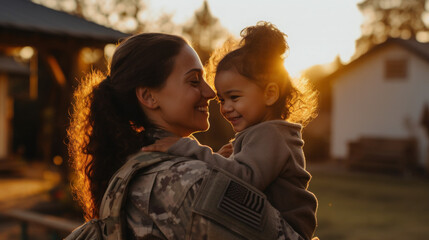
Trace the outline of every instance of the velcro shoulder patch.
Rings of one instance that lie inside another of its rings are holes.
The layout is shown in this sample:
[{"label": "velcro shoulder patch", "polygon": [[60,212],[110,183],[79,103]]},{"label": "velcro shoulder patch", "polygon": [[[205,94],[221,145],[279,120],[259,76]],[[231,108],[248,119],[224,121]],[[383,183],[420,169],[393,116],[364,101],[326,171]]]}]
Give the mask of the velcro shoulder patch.
[{"label": "velcro shoulder patch", "polygon": [[262,211],[264,208],[265,200],[263,196],[239,183],[231,179],[218,205],[218,209],[249,225],[249,226],[260,229],[262,220]]},{"label": "velcro shoulder patch", "polygon": [[245,183],[240,179],[220,169],[214,168],[204,180],[193,204],[193,209],[194,213],[202,215],[247,239],[277,239],[279,232],[279,226],[274,222],[279,220],[275,210],[266,199],[264,194],[249,184]]}]

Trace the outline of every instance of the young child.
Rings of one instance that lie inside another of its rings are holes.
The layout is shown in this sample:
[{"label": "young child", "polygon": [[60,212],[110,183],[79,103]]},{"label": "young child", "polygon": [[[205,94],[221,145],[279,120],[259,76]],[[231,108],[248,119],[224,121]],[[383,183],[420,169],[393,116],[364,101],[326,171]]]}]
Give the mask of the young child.
[{"label": "young child", "polygon": [[[225,119],[229,121],[236,133],[235,138],[232,142],[233,152],[228,158],[213,152],[211,148],[199,144],[195,139],[185,138],[179,140],[172,138],[156,143],[143,150],[166,151],[171,154],[198,158],[210,164],[226,170],[252,184],[265,193],[268,199],[280,212],[285,220],[305,239],[311,239],[316,226],[316,219],[315,214],[317,206],[316,197],[307,189],[311,176],[305,169],[305,160],[301,135],[302,125],[285,120],[290,119],[304,123],[308,121],[314,113],[315,107],[315,96],[314,92],[299,91],[292,85],[291,80],[283,65],[284,61],[283,56],[288,49],[285,35],[272,24],[260,21],[257,25],[246,28],[241,32],[242,38],[239,48],[226,54],[217,65],[214,83],[220,103],[220,110]],[[228,146],[220,150],[223,155],[228,155]]]}]

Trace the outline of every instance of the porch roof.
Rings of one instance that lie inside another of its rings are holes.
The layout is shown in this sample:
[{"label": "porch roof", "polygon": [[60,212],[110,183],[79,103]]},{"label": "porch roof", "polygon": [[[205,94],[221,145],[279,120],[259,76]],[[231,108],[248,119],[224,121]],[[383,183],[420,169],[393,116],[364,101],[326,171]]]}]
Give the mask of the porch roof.
[{"label": "porch roof", "polygon": [[12,33],[17,31],[21,34],[27,32],[31,34],[38,33],[44,33],[44,34],[81,39],[89,39],[102,42],[114,42],[129,35],[119,31],[91,22],[80,17],[56,10],[34,3],[29,0],[0,0],[0,32]]}]

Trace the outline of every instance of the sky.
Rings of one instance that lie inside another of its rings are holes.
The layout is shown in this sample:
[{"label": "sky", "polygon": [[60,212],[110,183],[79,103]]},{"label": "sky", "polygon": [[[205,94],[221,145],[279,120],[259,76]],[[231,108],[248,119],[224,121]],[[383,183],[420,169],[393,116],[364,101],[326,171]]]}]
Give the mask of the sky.
[{"label": "sky", "polygon": [[[360,27],[363,21],[363,17],[356,5],[360,0],[207,0],[213,15],[218,18],[222,26],[226,28],[232,35],[238,37],[241,30],[247,26],[255,25],[258,21],[262,20],[271,22],[288,35],[288,41],[290,48],[289,56],[285,59],[285,66],[292,75],[297,76],[299,72],[315,64],[322,64],[332,62],[338,54],[343,62],[347,63],[354,52],[355,46],[355,40],[359,38],[361,32]],[[192,17],[195,11],[202,6],[203,0],[152,0],[148,2],[150,10],[158,12],[174,13],[173,22],[180,24],[184,23]]]}]

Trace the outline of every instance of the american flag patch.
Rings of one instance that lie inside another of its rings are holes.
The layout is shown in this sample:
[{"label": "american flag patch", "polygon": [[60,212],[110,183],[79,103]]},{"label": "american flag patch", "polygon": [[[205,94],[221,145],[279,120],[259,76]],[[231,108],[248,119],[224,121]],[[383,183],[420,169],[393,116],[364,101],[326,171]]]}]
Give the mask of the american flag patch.
[{"label": "american flag patch", "polygon": [[262,211],[264,208],[265,200],[262,196],[255,192],[238,183],[231,180],[218,206],[219,210],[220,210],[249,225],[253,227],[260,228],[262,220]]}]

